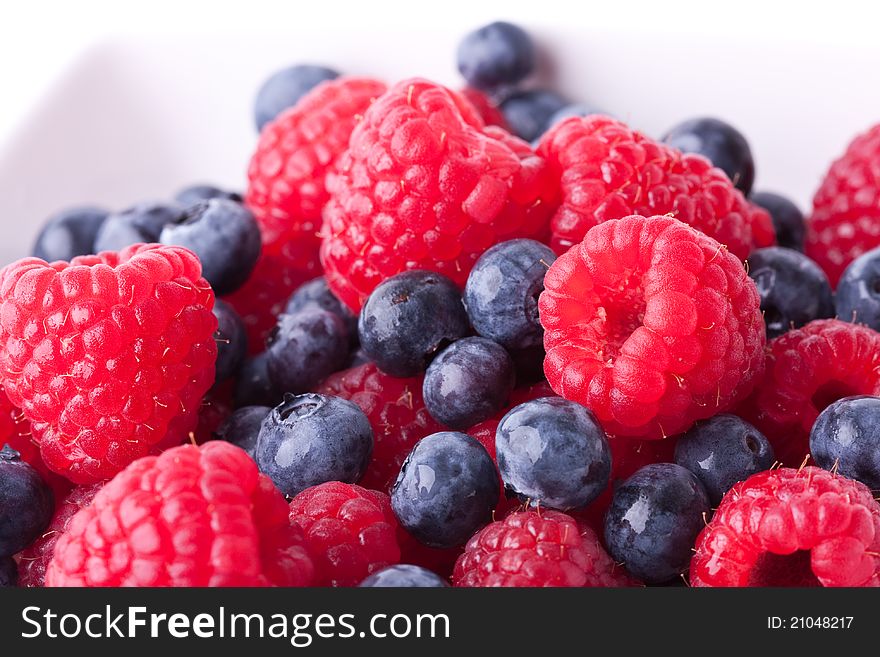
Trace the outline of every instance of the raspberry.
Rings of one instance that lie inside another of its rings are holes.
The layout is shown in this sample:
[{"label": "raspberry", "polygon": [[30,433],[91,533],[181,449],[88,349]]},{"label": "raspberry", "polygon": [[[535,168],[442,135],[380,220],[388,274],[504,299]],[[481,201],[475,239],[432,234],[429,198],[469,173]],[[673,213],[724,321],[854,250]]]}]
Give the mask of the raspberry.
[{"label": "raspberry", "polygon": [[833,162],[813,200],[813,211],[807,222],[805,253],[821,266],[834,286],[849,263],[860,255],[880,245],[880,123],[851,141],[844,155]]},{"label": "raspberry", "polygon": [[98,483],[85,486],[75,487],[62,499],[57,503],[54,515],[47,529],[42,536],[19,554],[19,585],[25,587],[43,587],[48,566],[53,556],[55,547],[62,534],[66,531],[73,516],[83,508],[89,506],[97,493],[102,487],[104,483]]},{"label": "raspberry", "polygon": [[473,105],[484,124],[488,126],[496,126],[508,130],[509,129],[503,115],[500,110],[492,100],[486,94],[479,90],[472,87],[464,87],[458,93]]},{"label": "raspberry", "polygon": [[671,217],[633,217],[605,222],[590,229],[583,242],[562,255],[548,270],[539,303],[541,323],[545,328],[545,373],[552,388],[563,397],[584,404],[594,412],[609,435],[656,439],[687,430],[695,421],[726,411],[748,394],[763,370],[765,331],[757,290],[740,261],[714,240]]},{"label": "raspberry", "polygon": [[512,513],[503,520],[491,523],[471,538],[455,566],[452,583],[459,587],[611,587],[629,586],[633,583],[605,552],[594,532],[586,526],[579,526],[573,518],[560,512],[535,510]]},{"label": "raspberry", "polygon": [[752,249],[774,244],[774,232],[770,215],[764,210],[748,203],[722,170],[715,168],[702,156],[681,153],[668,145],[656,142],[616,120],[602,115],[592,115],[585,117],[571,117],[557,124],[542,137],[537,152],[550,163],[559,179],[562,201],[551,221],[551,246],[561,254],[572,245],[580,242],[590,228],[605,221],[634,214],[653,215],[670,214],[719,241],[741,259],[746,258]]},{"label": "raspberry", "polygon": [[435,432],[442,431],[443,427],[426,410],[422,394],[422,376],[407,378],[397,378],[383,373],[372,361],[332,375],[316,388],[316,392],[341,397],[357,405],[367,417],[373,430],[374,438],[372,458],[365,474],[359,483],[364,487],[388,492],[395,481],[405,458],[420,439]]},{"label": "raspberry", "polygon": [[290,504],[290,520],[304,530],[308,547],[315,561],[317,573],[317,586],[355,586],[372,573],[400,561],[400,548],[397,537],[398,525],[391,508],[389,497],[380,492],[341,482],[330,482],[307,489],[294,497]]},{"label": "raspberry", "polygon": [[368,78],[345,77],[325,82],[312,89],[293,107],[285,111],[264,128],[248,169],[249,184],[245,200],[260,226],[263,244],[262,255],[248,282],[228,298],[244,320],[248,331],[251,354],[261,351],[267,335],[292,292],[303,283],[321,274],[318,258],[321,213],[328,196],[324,183],[325,175],[348,145],[350,133],[374,99],[386,90],[384,83]]},{"label": "raspberry", "polygon": [[217,440],[200,447],[184,445],[155,456],[144,457],[128,466],[97,493],[91,505],[82,509],[70,521],[56,548],[46,573],[46,586],[307,586],[313,582],[314,567],[306,549],[302,530],[289,524],[286,501],[242,449]]},{"label": "raspberry", "polygon": [[139,244],[121,250],[76,258],[70,263],[56,262],[51,265],[34,258],[22,259],[0,270],[0,375],[10,401],[24,411],[47,466],[76,483],[90,483],[110,477],[160,444],[180,443],[194,427],[201,397],[213,382],[216,347],[213,336],[218,322],[211,311],[214,298],[210,287],[200,275],[200,261],[189,251],[180,247]]},{"label": "raspberry", "polygon": [[380,281],[405,270],[424,269],[442,273],[462,287],[475,260],[491,245],[514,237],[542,237],[556,196],[556,186],[544,161],[526,144],[497,127],[484,127],[472,106],[455,93],[427,81],[416,79],[399,83],[372,105],[351,135],[349,149],[338,159],[338,172],[327,178],[331,199],[325,207],[321,258],[331,290],[355,311]]},{"label": "raspberry", "polygon": [[256,354],[265,350],[267,337],[276,324],[278,315],[282,313],[291,294],[304,283],[320,275],[321,267],[317,256],[318,238],[303,235],[271,247],[265,244],[253,271],[244,285],[223,299],[232,305],[244,323],[248,339],[248,353]]},{"label": "raspberry", "polygon": [[10,402],[4,390],[0,386],[0,449],[6,444],[19,453],[22,460],[30,464],[51,487],[56,501],[62,498],[71,490],[71,483],[65,478],[48,470],[40,455],[39,445],[34,442],[30,422],[25,418],[23,413]]},{"label": "raspberry", "polygon": [[303,235],[314,236],[319,230],[322,209],[328,197],[323,178],[339,156],[347,147],[352,130],[376,98],[385,92],[386,84],[370,78],[342,77],[319,84],[300,99],[295,106],[285,111],[263,129],[248,168],[248,187],[245,201],[259,223],[265,244],[274,245]]},{"label": "raspberry", "polygon": [[815,467],[806,467],[800,470],[784,468],[759,473],[736,485],[723,499],[712,520],[698,537],[690,571],[691,585],[708,587],[753,586],[880,586],[880,507],[867,487],[860,483]]},{"label": "raspberry", "polygon": [[855,395],[880,395],[880,334],[867,327],[834,319],[812,321],[801,328],[790,331],[771,341],[766,356],[765,374],[752,395],[739,409],[739,413],[757,427],[771,442],[777,459],[785,465],[798,466],[809,452],[809,433],[820,412],[833,402],[843,397]]}]

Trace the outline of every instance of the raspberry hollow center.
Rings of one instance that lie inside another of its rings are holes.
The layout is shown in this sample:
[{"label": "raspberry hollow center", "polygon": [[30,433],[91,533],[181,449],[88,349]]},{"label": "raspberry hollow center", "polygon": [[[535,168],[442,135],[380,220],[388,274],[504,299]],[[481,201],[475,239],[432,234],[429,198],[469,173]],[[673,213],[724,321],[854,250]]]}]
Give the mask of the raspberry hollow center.
[{"label": "raspberry hollow center", "polygon": [[619,287],[613,290],[609,289],[602,295],[604,303],[599,309],[600,317],[604,311],[604,336],[600,335],[598,342],[604,344],[600,352],[603,360],[613,362],[619,353],[622,346],[635,330],[643,324],[646,307],[643,290],[640,277],[632,274],[624,278]]},{"label": "raspberry hollow center", "polygon": [[767,552],[758,557],[749,577],[748,586],[753,587],[818,587],[822,586],[812,570],[811,561],[811,552],[807,550],[800,550],[788,555],[781,555]]}]

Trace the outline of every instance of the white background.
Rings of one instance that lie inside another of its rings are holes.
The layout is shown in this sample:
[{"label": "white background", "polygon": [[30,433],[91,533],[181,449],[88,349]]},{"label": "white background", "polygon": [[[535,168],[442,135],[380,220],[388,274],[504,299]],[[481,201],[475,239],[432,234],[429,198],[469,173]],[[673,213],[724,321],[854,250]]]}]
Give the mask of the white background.
[{"label": "white background", "polygon": [[23,256],[45,214],[65,205],[95,201],[116,208],[144,198],[167,196],[189,182],[209,181],[242,188],[248,154],[255,140],[250,104],[258,84],[275,69],[301,60],[327,64],[348,72],[392,79],[419,74],[458,86],[454,57],[455,44],[465,31],[496,18],[517,21],[532,32],[545,54],[540,77],[574,100],[590,101],[656,137],[677,121],[701,114],[716,114],[740,127],[753,144],[758,170],[756,187],[788,193],[805,208],[826,167],[853,135],[880,120],[880,9],[871,1],[778,2],[748,0],[563,2],[559,0],[406,2],[342,0],[202,2],[155,0],[149,3],[93,1],[0,3],[0,230],[0,260]]}]

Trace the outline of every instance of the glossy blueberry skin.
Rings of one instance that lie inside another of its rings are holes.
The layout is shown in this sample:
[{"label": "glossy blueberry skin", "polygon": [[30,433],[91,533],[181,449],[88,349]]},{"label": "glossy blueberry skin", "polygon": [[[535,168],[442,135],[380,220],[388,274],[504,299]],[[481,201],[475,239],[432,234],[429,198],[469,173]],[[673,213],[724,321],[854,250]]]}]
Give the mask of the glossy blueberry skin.
[{"label": "glossy blueberry skin", "polygon": [[263,127],[286,109],[292,107],[309,91],[322,82],[339,77],[339,72],[323,66],[302,64],[289,67],[278,71],[269,77],[259,89],[255,100],[254,113],[257,130],[262,131]]},{"label": "glossy blueberry skin", "polygon": [[357,327],[358,317],[331,292],[324,277],[318,277],[301,285],[290,297],[285,308],[285,313],[294,314],[306,308],[317,307],[337,315],[344,323],[351,339],[355,346],[358,338]]},{"label": "glossy blueberry skin", "polygon": [[752,252],[748,259],[748,275],[756,284],[760,297],[768,338],[773,338],[816,319],[833,317],[835,312],[831,286],[825,274],[816,263],[800,252],[781,247],[768,247]]},{"label": "glossy blueberry skin", "polygon": [[273,387],[284,392],[299,393],[309,390],[329,375],[343,368],[348,360],[349,346],[348,332],[338,316],[314,306],[292,315],[282,314],[278,319],[278,323],[267,341],[267,372]]},{"label": "glossy blueberry skin", "polygon": [[157,202],[147,202],[135,205],[120,212],[111,213],[102,224],[95,238],[94,251],[118,251],[127,246],[137,243],[156,243],[165,224],[176,223],[184,219],[186,211],[185,207],[175,203]]},{"label": "glossy blueberry skin", "polygon": [[48,262],[60,260],[68,261],[77,256],[93,253],[96,235],[109,213],[104,209],[93,207],[77,207],[63,210],[50,217],[43,226],[32,249],[32,255]]},{"label": "glossy blueberry skin", "polygon": [[231,200],[240,203],[243,201],[241,194],[224,190],[212,185],[206,184],[195,184],[182,189],[175,195],[175,201],[181,205],[188,207],[196,204],[200,202],[216,198]]},{"label": "glossy blueberry skin", "polygon": [[12,557],[2,557],[0,560],[0,588],[13,588],[17,586],[18,582],[18,572],[16,563]]},{"label": "glossy blueberry skin", "polygon": [[710,508],[709,500],[698,479],[688,470],[678,465],[667,463],[658,463],[645,466],[617,486],[605,518],[604,536],[608,551],[615,561],[622,563],[631,574],[647,583],[659,584],[672,580],[687,570],[696,538],[709,518]]},{"label": "glossy blueberry skin", "polygon": [[202,274],[218,295],[228,294],[243,285],[252,271],[261,252],[261,238],[259,228],[251,212],[241,204],[227,199],[210,199],[189,207],[184,216],[177,222],[166,224],[160,234],[159,240],[162,244],[183,246],[194,252],[200,259],[202,266]]},{"label": "glossy blueberry skin", "polygon": [[217,429],[214,433],[214,438],[233,444],[241,448],[254,458],[256,445],[262,422],[273,409],[267,406],[245,406],[234,411]]},{"label": "glossy blueberry skin", "polygon": [[753,192],[748,199],[753,203],[765,209],[771,216],[778,246],[789,248],[803,252],[806,228],[803,213],[792,201],[778,194],[770,192]]},{"label": "glossy blueberry skin", "polygon": [[408,564],[396,564],[385,568],[372,574],[362,581],[358,586],[365,588],[444,588],[449,586],[447,582],[431,571],[419,566]]},{"label": "glossy blueberry skin", "polygon": [[468,277],[463,295],[463,301],[471,323],[478,334],[496,342],[510,350],[524,349],[541,345],[543,341],[543,328],[540,323],[538,311],[538,298],[543,289],[544,276],[556,257],[552,249],[537,241],[526,239],[515,239],[495,245],[486,251],[477,261]]},{"label": "glossy blueberry skin", "polygon": [[256,444],[254,458],[260,470],[272,479],[276,486],[287,496],[292,497],[309,487],[330,481],[355,483],[362,477],[371,457],[373,446],[373,433],[367,417],[355,404],[337,397],[310,393],[301,395],[286,394],[283,402],[272,410],[263,421]]},{"label": "glossy blueberry skin", "polygon": [[378,285],[362,307],[358,321],[358,330],[361,347],[369,358],[376,362],[379,368],[392,376],[409,377],[424,372],[436,353],[445,346],[467,335],[470,330],[469,320],[462,303],[460,292],[450,279],[434,272],[414,270],[395,275]]},{"label": "glossy blueberry skin", "polygon": [[229,304],[217,298],[214,303],[213,312],[218,322],[218,328],[214,335],[217,346],[217,357],[215,367],[215,384],[224,381],[236,374],[241,367],[247,355],[247,339],[244,323],[236,311]]},{"label": "glossy blueberry skin", "polygon": [[259,405],[272,407],[280,403],[284,392],[275,387],[269,378],[268,369],[268,361],[266,351],[245,360],[240,369],[235,382],[234,395],[234,404],[236,408],[255,405]]},{"label": "glossy blueberry skin", "polygon": [[862,482],[875,492],[880,490],[880,398],[869,396],[855,396],[841,399],[828,406],[818,417],[812,428],[810,436],[810,449],[812,457],[820,467],[831,471],[837,463],[837,473]]},{"label": "glossy blueberry skin", "polygon": [[755,175],[754,159],[749,145],[742,133],[728,123],[715,118],[698,118],[683,122],[672,128],[663,138],[664,142],[685,153],[695,153],[703,156],[710,160],[714,166],[723,170],[738,189],[748,196],[753,184]]},{"label": "glossy blueberry skin", "polygon": [[836,314],[841,320],[863,324],[880,331],[880,248],[876,248],[861,255],[848,266],[839,280],[835,295]]},{"label": "glossy blueberry skin", "polygon": [[511,23],[498,21],[487,25],[469,33],[460,42],[457,52],[457,68],[469,85],[479,89],[491,90],[500,86],[515,84],[530,74],[535,69],[536,57],[534,45],[529,35],[521,28]]},{"label": "glossy blueberry skin", "polygon": [[54,499],[51,490],[33,467],[21,460],[19,453],[6,445],[0,452],[0,557],[12,556],[32,543],[47,527],[54,511]]},{"label": "glossy blueberry skin", "polygon": [[525,90],[514,93],[501,102],[500,108],[508,125],[513,133],[528,142],[532,142],[542,135],[550,126],[551,118],[560,110],[569,104],[566,100],[554,92],[543,90]]},{"label": "glossy blueberry skin", "polygon": [[676,463],[692,472],[701,482],[713,507],[717,507],[724,495],[738,482],[743,481],[752,475],[769,469],[775,462],[774,451],[767,438],[749,423],[734,415],[722,414],[697,424],[678,438],[675,446],[674,459]]},{"label": "glossy blueberry skin", "polygon": [[545,397],[520,404],[509,411],[501,420],[496,431],[496,451],[499,470],[506,489],[534,506],[555,508],[563,511],[586,506],[603,492],[609,483],[611,467],[611,454],[606,435],[593,414],[580,404],[554,397]]},{"label": "glossy blueberry skin", "polygon": [[442,351],[427,369],[423,382],[423,395],[426,408],[434,419],[452,429],[465,429],[494,415],[505,406],[515,383],[515,365],[506,350],[495,342],[479,337],[469,337],[457,341]]},{"label": "glossy blueberry skin", "polygon": [[496,467],[487,451],[477,440],[465,434],[456,432],[440,432],[430,435],[418,442],[405,461],[391,492],[392,509],[401,525],[420,542],[431,547],[446,548],[462,545],[479,529],[492,520],[492,512],[499,500],[500,488]]}]

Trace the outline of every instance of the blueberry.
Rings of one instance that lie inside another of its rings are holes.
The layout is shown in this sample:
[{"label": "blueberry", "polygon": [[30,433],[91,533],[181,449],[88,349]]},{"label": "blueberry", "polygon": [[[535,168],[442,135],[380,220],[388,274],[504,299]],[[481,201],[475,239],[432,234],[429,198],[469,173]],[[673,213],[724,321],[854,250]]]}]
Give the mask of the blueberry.
[{"label": "blueberry", "polygon": [[522,28],[507,22],[494,22],[469,33],[460,42],[457,52],[457,63],[458,69],[469,85],[479,89],[490,90],[500,86],[514,84],[525,78],[534,70],[536,62],[535,48],[529,35]]},{"label": "blueberry", "polygon": [[372,362],[370,358],[365,353],[362,348],[357,348],[351,355],[346,366],[346,369],[356,367],[367,363]]},{"label": "blueberry", "polygon": [[396,564],[385,568],[372,574],[362,581],[358,586],[368,588],[442,588],[448,586],[447,582],[431,571],[419,566],[408,564]]},{"label": "blueberry", "polygon": [[499,500],[500,486],[496,467],[486,449],[475,439],[465,434],[456,432],[438,432],[421,439],[407,457],[391,492],[392,509],[401,525],[420,542],[431,547],[446,548],[462,545],[479,529],[492,520],[492,512]]},{"label": "blueberry", "polygon": [[593,106],[579,103],[564,105],[558,111],[554,112],[548,121],[547,125],[547,129],[570,117],[583,117],[595,114],[608,114]]},{"label": "blueberry", "polygon": [[32,250],[32,255],[48,262],[60,260],[68,261],[77,256],[93,253],[95,238],[101,226],[109,214],[106,210],[93,207],[79,207],[63,210],[48,219],[39,233]]},{"label": "blueberry", "polygon": [[166,224],[179,222],[184,219],[186,210],[183,206],[174,203],[148,202],[136,205],[120,212],[111,213],[103,223],[96,236],[94,246],[94,252],[109,251],[118,251],[134,243],[151,243],[158,242],[160,233]]},{"label": "blueberry", "polygon": [[357,316],[332,293],[324,277],[318,277],[301,285],[290,297],[285,308],[285,313],[294,314],[308,307],[317,307],[337,315],[344,323],[355,345],[357,341]]},{"label": "blueberry", "polygon": [[748,275],[755,281],[760,297],[768,338],[774,338],[794,328],[798,328],[815,319],[832,317],[834,313],[834,304],[830,283],[821,268],[814,262],[802,253],[782,247],[769,247],[754,251],[748,258]]},{"label": "blueberry", "polygon": [[755,204],[763,208],[770,214],[776,234],[777,245],[800,251],[804,251],[805,223],[803,215],[799,208],[790,200],[780,195],[770,192],[753,192],[749,198]]},{"label": "blueberry", "polygon": [[495,245],[489,249],[478,259],[468,277],[463,296],[463,301],[471,323],[478,334],[495,341],[510,350],[524,349],[541,345],[543,341],[543,329],[540,323],[538,311],[538,298],[543,289],[544,276],[556,257],[552,249],[536,241],[527,239],[515,239]]},{"label": "blueberry", "polygon": [[697,424],[679,437],[675,445],[675,462],[693,473],[702,483],[712,505],[717,506],[724,495],[735,484],[758,472],[768,470],[775,461],[773,449],[765,436],[749,423],[734,415],[722,414]]},{"label": "blueberry", "polygon": [[282,314],[278,319],[278,323],[271,333],[267,343],[267,367],[269,378],[275,388],[284,392],[299,393],[309,390],[330,374],[343,368],[348,360],[348,332],[338,316],[313,306],[295,314]]},{"label": "blueberry", "polygon": [[272,410],[262,423],[255,448],[255,460],[261,471],[267,475],[284,494],[292,497],[309,487],[330,481],[356,483],[362,476],[369,462],[373,447],[373,433],[368,419],[356,405],[338,397],[309,393],[301,395],[285,394],[283,402]]},{"label": "blueberry", "polygon": [[19,453],[7,445],[0,451],[0,557],[12,556],[32,543],[45,529],[51,520],[54,509],[54,500],[51,490],[33,467],[21,460]]},{"label": "blueberry", "polygon": [[647,583],[664,583],[687,571],[697,535],[703,528],[710,512],[709,500],[698,479],[688,470],[678,465],[667,463],[646,465],[616,487],[605,520],[605,542],[611,556],[617,561],[622,563],[631,574]]},{"label": "blueberry", "polygon": [[213,434],[216,439],[226,441],[244,449],[253,459],[257,440],[263,420],[268,416],[272,409],[267,406],[245,406],[234,411],[217,429]]},{"label": "blueberry", "polygon": [[403,377],[414,376],[424,371],[438,351],[452,342],[468,334],[470,328],[468,318],[463,306],[460,292],[453,282],[443,275],[428,271],[414,270],[395,275],[378,285],[362,307],[358,322],[358,329],[361,346],[369,358],[376,362],[378,367],[392,376]]},{"label": "blueberry", "polygon": [[532,142],[542,135],[550,126],[551,117],[569,103],[556,93],[545,90],[526,90],[514,93],[501,102],[500,107],[506,121],[512,132],[527,141]]},{"label": "blueberry", "polygon": [[493,341],[478,337],[468,337],[455,342],[440,353],[427,369],[423,382],[423,394],[426,408],[435,420],[453,429],[465,429],[493,416],[505,406],[515,383],[515,370],[513,361],[505,349]]},{"label": "blueberry", "polygon": [[18,582],[18,571],[16,561],[11,557],[0,557],[0,588],[13,588],[17,586]]},{"label": "blueberry", "polygon": [[243,285],[252,271],[261,252],[261,237],[259,228],[251,212],[241,204],[227,199],[210,199],[189,207],[184,215],[174,222],[168,224],[162,229],[159,240],[162,244],[183,246],[194,252],[202,262],[202,274],[218,296],[228,294]]},{"label": "blueberry", "polygon": [[506,489],[534,505],[566,510],[586,506],[605,490],[609,482],[611,466],[611,452],[605,433],[592,413],[579,404],[555,397],[545,397],[523,403],[513,408],[503,417],[496,430],[496,445],[498,466]]},{"label": "blueberry", "polygon": [[707,158],[717,167],[724,171],[737,188],[748,196],[754,181],[755,173],[754,160],[748,142],[740,132],[728,123],[715,118],[697,118],[680,123],[669,131],[663,138],[664,142],[685,153],[696,153]]},{"label": "blueberry", "polygon": [[332,69],[323,66],[309,65],[295,65],[276,72],[263,83],[256,96],[254,112],[257,129],[261,131],[265,125],[286,109],[293,106],[309,91],[320,83],[337,78],[340,74]]},{"label": "blueberry", "polygon": [[283,392],[275,387],[269,378],[267,353],[263,352],[246,360],[242,365],[235,383],[234,394],[234,403],[236,408],[253,405],[276,406],[281,400]]},{"label": "blueberry", "polygon": [[836,314],[842,320],[866,325],[876,330],[880,330],[880,248],[876,248],[857,257],[845,270],[838,283],[835,296]]},{"label": "blueberry", "polygon": [[175,201],[180,204],[187,207],[195,205],[199,202],[216,198],[230,200],[241,203],[243,200],[241,194],[224,190],[212,185],[204,184],[197,184],[181,189],[175,196]]},{"label": "blueberry", "polygon": [[820,467],[831,471],[835,466],[839,474],[862,482],[874,491],[880,490],[880,398],[871,396],[855,396],[841,399],[828,406],[818,417],[812,428],[810,436],[810,449],[812,457]]},{"label": "blueberry", "polygon": [[215,340],[217,344],[217,356],[215,368],[215,382],[219,383],[228,379],[237,373],[246,357],[247,351],[247,338],[243,321],[235,310],[227,303],[217,298],[214,303],[213,312],[218,321],[218,328],[215,334]]}]

